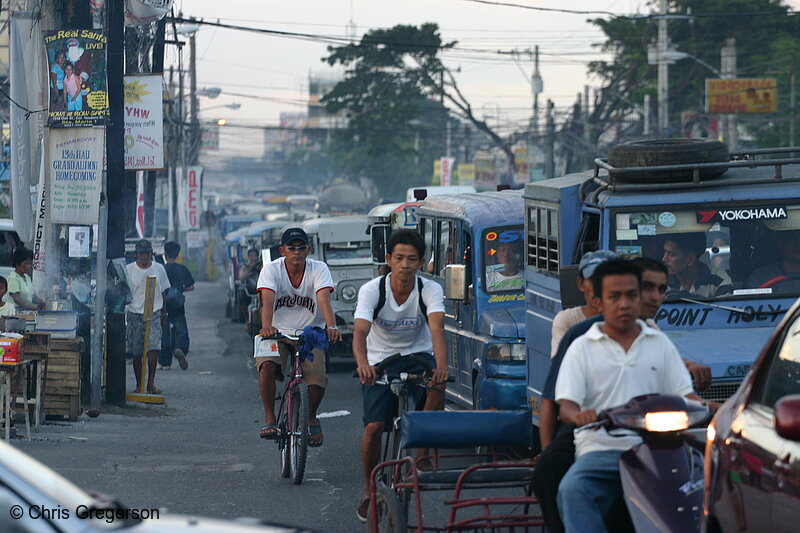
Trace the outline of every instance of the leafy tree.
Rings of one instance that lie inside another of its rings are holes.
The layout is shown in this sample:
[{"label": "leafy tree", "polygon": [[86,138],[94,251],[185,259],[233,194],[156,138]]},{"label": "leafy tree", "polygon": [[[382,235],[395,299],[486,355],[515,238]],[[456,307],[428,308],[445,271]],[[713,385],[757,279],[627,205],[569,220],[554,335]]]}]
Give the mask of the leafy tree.
[{"label": "leafy tree", "polygon": [[[690,19],[669,19],[669,36],[675,48],[698,59],[686,58],[669,66],[669,125],[679,125],[681,111],[703,112],[705,96],[705,78],[717,77],[704,63],[715,67],[720,64],[720,49],[728,38],[736,38],[738,77],[777,77],[779,81],[779,115],[775,116],[738,115],[740,123],[745,123],[761,144],[778,145],[787,140],[789,101],[789,77],[793,62],[800,48],[800,18],[788,15],[788,7],[779,0],[669,0],[669,13],[690,14]],[[617,17],[609,19],[595,19],[590,21],[600,28],[607,38],[599,47],[602,51],[614,51],[613,61],[598,61],[590,64],[590,71],[603,81],[604,86],[597,100],[590,120],[595,126],[596,139],[621,117],[636,112],[648,92],[656,102],[657,66],[647,64],[647,45],[657,38],[657,19],[650,17]],[[642,132],[634,127],[623,133],[638,134]]]},{"label": "leafy tree", "polygon": [[482,121],[475,119],[468,102],[459,91],[454,78],[441,62],[437,53],[454,47],[455,42],[442,42],[437,24],[427,23],[420,26],[401,25],[367,32],[358,43],[329,48],[330,55],[323,60],[332,65],[343,65],[347,75],[322,100],[330,113],[346,110],[349,119],[347,128],[336,133],[330,150],[336,171],[344,172],[352,177],[365,176],[373,178],[386,196],[399,196],[409,186],[428,182],[432,170],[430,163],[444,153],[444,138],[448,111],[444,106],[445,100],[453,106],[452,112],[472,122],[506,150],[513,165],[513,155],[505,142]]}]

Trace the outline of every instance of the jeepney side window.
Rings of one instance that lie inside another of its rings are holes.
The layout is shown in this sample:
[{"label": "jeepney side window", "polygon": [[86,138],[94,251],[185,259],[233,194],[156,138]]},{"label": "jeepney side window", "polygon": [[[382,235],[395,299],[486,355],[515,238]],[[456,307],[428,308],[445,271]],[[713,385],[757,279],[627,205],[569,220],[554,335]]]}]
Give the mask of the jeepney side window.
[{"label": "jeepney side window", "polygon": [[544,206],[532,205],[527,208],[527,265],[551,272],[559,272],[559,234],[558,209]]},{"label": "jeepney side window", "polygon": [[444,276],[444,269],[446,265],[454,263],[453,251],[453,224],[449,221],[440,221],[438,224],[439,236],[438,247],[435,260],[437,271],[439,276]]},{"label": "jeepney side window", "polygon": [[600,230],[600,214],[588,212],[584,212],[582,218],[579,228],[572,259],[572,264],[578,264],[583,255],[589,252],[599,250]]},{"label": "jeepney side window", "polygon": [[424,240],[427,260],[422,266],[422,271],[428,273],[433,273],[434,263],[434,231],[433,233],[434,226],[434,222],[432,218],[421,218],[420,225],[420,230]]}]

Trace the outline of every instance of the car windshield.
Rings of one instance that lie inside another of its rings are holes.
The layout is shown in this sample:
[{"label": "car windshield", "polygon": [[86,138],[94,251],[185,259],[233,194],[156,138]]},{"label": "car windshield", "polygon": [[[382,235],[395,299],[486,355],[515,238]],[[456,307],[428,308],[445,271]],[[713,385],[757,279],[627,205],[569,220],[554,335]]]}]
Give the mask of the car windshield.
[{"label": "car windshield", "polygon": [[800,205],[772,204],[746,205],[701,205],[691,208],[684,206],[673,208],[645,208],[640,211],[615,213],[611,249],[625,257],[645,256],[660,260],[667,266],[669,273],[669,288],[666,301],[677,301],[682,299],[713,300],[740,297],[797,297],[800,293]]},{"label": "car windshield", "polygon": [[370,241],[353,241],[349,242],[329,243],[323,244],[324,260],[331,264],[340,264],[356,262],[371,262],[372,257]]},{"label": "car windshield", "polygon": [[523,226],[506,226],[493,228],[484,231],[482,239],[483,245],[483,269],[485,273],[485,282],[486,292],[491,293],[514,291],[521,291],[524,286],[524,276],[522,259],[523,251]]}]

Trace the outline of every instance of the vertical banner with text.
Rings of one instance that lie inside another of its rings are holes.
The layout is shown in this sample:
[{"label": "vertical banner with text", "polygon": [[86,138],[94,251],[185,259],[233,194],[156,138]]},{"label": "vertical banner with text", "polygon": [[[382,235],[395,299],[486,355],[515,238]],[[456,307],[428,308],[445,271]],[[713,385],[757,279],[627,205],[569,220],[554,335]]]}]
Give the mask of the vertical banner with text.
[{"label": "vertical banner with text", "polygon": [[161,73],[154,75],[132,75],[124,77],[125,142],[125,170],[159,170],[164,168],[162,80]]},{"label": "vertical banner with text", "polygon": [[185,169],[179,169],[178,180],[179,187],[178,196],[179,225],[181,230],[200,229],[200,216],[202,211],[201,200],[203,166],[192,166]]},{"label": "vertical banner with text", "polygon": [[108,100],[106,70],[106,50],[107,36],[104,30],[75,29],[46,32],[44,38],[50,90],[49,103],[48,126],[52,128],[63,127],[99,126],[105,124],[110,113]]},{"label": "vertical banner with text", "polygon": [[50,175],[48,195],[52,222],[81,225],[91,225],[98,222],[100,197],[102,190],[102,179],[105,145],[104,128],[71,128],[69,129],[51,129],[48,139],[49,147],[48,171]]},{"label": "vertical banner with text", "polygon": [[441,178],[441,186],[448,186],[452,185],[452,180],[453,168],[455,164],[455,158],[447,157],[440,158]]}]

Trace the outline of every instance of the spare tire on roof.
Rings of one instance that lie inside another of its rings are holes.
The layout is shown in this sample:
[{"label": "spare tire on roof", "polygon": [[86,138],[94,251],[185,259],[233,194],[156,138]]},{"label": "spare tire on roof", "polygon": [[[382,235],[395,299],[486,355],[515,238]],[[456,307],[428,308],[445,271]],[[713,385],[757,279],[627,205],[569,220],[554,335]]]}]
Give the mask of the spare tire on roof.
[{"label": "spare tire on roof", "polygon": [[[644,167],[706,163],[726,162],[731,159],[727,145],[717,140],[677,138],[679,139],[662,139],[631,141],[619,144],[609,151],[608,164],[617,168]],[[690,181],[694,178],[692,170],[675,170],[657,171],[614,175],[614,180],[639,183],[648,182],[673,182]],[[716,178],[725,172],[727,168],[713,168],[700,170],[700,180]]]}]

